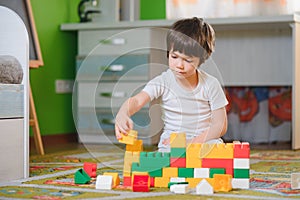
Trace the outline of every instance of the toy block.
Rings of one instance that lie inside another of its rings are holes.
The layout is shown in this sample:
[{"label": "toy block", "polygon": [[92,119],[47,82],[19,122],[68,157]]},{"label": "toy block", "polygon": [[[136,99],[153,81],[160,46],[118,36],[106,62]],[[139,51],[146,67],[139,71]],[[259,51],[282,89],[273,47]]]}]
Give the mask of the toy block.
[{"label": "toy block", "polygon": [[132,144],[127,144],[126,147],[126,151],[136,152],[140,152],[143,151],[143,140],[138,140],[134,141],[134,144],[130,145]]},{"label": "toy block", "polygon": [[226,143],[216,144],[206,144],[206,143],[201,145],[200,158],[217,158],[228,159],[232,159],[234,154],[233,155],[234,149],[234,145],[233,143],[229,143],[225,144]]},{"label": "toy block", "polygon": [[242,178],[244,179],[238,178],[232,178],[232,188],[235,189],[249,189],[250,187],[250,179],[248,179]]},{"label": "toy block", "polygon": [[97,163],[94,163],[84,162],[83,168],[86,173],[92,178],[96,178],[97,174],[96,172],[97,168]]},{"label": "toy block", "polygon": [[186,146],[186,134],[184,133],[171,133],[170,136],[170,147],[173,148],[185,148]]},{"label": "toy block", "polygon": [[219,159],[207,158],[203,158],[202,161],[202,167],[205,168],[225,168],[226,174],[234,175],[233,174],[233,159]]},{"label": "toy block", "polygon": [[139,163],[140,159],[140,152],[132,152],[132,162],[134,162]]},{"label": "toy block", "polygon": [[123,176],[123,186],[131,186],[131,178],[132,180],[131,176]]},{"label": "toy block", "polygon": [[145,175],[133,174],[132,185],[132,191],[137,192],[149,192],[150,184],[150,177],[149,175]]},{"label": "toy block", "polygon": [[190,184],[186,181],[184,182],[170,182],[168,183],[168,187],[169,189],[172,185],[177,184]]},{"label": "toy block", "polygon": [[185,194],[189,193],[190,190],[189,189],[188,184],[175,184],[171,186],[170,187],[170,191],[176,194]]},{"label": "toy block", "polygon": [[202,161],[200,157],[199,157],[201,146],[201,144],[192,143],[188,145],[186,149],[186,167],[191,168],[201,168],[202,166]]},{"label": "toy block", "polygon": [[84,184],[88,183],[91,179],[91,177],[82,169],[80,169],[75,172],[74,180],[75,184]]},{"label": "toy block", "polygon": [[194,177],[194,168],[178,168],[178,177],[181,177],[190,178]]},{"label": "toy block", "polygon": [[249,171],[249,169],[233,169],[233,172],[234,176],[232,177],[237,178],[250,178]]},{"label": "toy block", "polygon": [[179,182],[177,183],[182,182],[186,182],[186,178],[182,177],[171,177],[170,180],[170,182]]},{"label": "toy block", "polygon": [[155,185],[154,186],[155,177],[150,177],[150,187],[154,187]]},{"label": "toy block", "polygon": [[247,142],[241,142],[243,143],[236,141],[234,143],[233,141],[234,147],[234,158],[250,158],[250,144]]},{"label": "toy block", "polygon": [[214,174],[214,183],[213,187],[215,192],[228,192],[232,190],[232,184],[231,186],[232,177],[231,175],[225,174]]},{"label": "toy block", "polygon": [[98,175],[96,181],[96,189],[100,189],[111,190],[113,186],[113,176],[107,175]]},{"label": "toy block", "polygon": [[167,168],[162,168],[162,176],[165,177],[170,177],[168,178],[173,177],[178,177],[178,168],[176,167],[165,167]]},{"label": "toy block", "polygon": [[169,167],[170,165],[170,153],[154,152],[140,152],[140,167],[145,168],[161,169],[161,168],[165,167]]},{"label": "toy block", "polygon": [[192,177],[197,178],[209,178],[210,174],[210,169],[208,168],[194,168],[194,176]]},{"label": "toy block", "polygon": [[103,174],[103,175],[110,176],[114,177],[113,178],[113,188],[114,188],[119,185],[120,185],[120,181],[119,174],[116,172],[106,172],[104,173]]},{"label": "toy block", "polygon": [[122,133],[121,132],[122,138],[118,140],[121,143],[133,145],[137,139],[138,132],[134,130],[130,130],[126,133],[128,134],[126,135]]},{"label": "toy block", "polygon": [[291,189],[300,189],[300,173],[292,173],[291,176]]},{"label": "toy block", "polygon": [[204,180],[201,180],[199,184],[196,187],[196,194],[201,195],[212,195],[214,192],[214,190],[212,186],[207,180],[203,179]]},{"label": "toy block", "polygon": [[186,180],[188,183],[190,188],[195,188],[200,182],[203,178],[186,178]]},{"label": "toy block", "polygon": [[185,146],[184,148],[178,148],[172,147],[170,153],[170,157],[173,158],[185,158],[186,156],[186,150]]},{"label": "toy block", "polygon": [[234,158],[233,161],[233,168],[244,169],[249,169],[250,167],[250,159],[248,158]]},{"label": "toy block", "polygon": [[186,166],[186,158],[170,158],[170,166],[172,167],[185,168]]},{"label": "toy block", "polygon": [[225,169],[223,168],[210,168],[210,172],[209,177],[212,178],[213,178],[215,174],[225,174]]},{"label": "toy block", "polygon": [[142,167],[137,163],[132,163],[132,166],[131,171],[134,172],[145,172],[149,173],[149,176],[152,177],[162,177],[162,168],[152,167]]},{"label": "toy block", "polygon": [[167,188],[168,186],[169,181],[170,183],[170,178],[166,177],[155,177],[154,180],[154,187],[163,187]]},{"label": "toy block", "polygon": [[124,175],[130,174],[131,172],[132,163],[134,162],[138,163],[140,159],[139,156],[140,156],[140,152],[135,152],[125,151],[124,159],[123,172]]}]

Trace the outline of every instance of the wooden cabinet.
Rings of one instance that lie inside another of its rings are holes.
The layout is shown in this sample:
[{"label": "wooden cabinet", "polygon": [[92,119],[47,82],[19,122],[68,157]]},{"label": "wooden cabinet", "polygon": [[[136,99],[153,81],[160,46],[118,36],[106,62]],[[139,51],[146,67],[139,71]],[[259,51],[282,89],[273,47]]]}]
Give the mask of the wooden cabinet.
[{"label": "wooden cabinet", "polygon": [[[216,49],[210,60],[203,66],[205,70],[217,77],[225,86],[292,86],[293,90],[292,95],[293,106],[292,123],[292,145],[294,150],[300,148],[300,123],[300,106],[296,103],[300,101],[300,84],[299,80],[300,68],[300,24],[300,16],[296,14],[291,15],[247,17],[237,18],[223,18],[205,19],[212,25],[216,31]],[[175,20],[148,20],[143,21],[107,23],[63,24],[60,28],[65,31],[78,31],[78,53],[80,54],[105,56],[107,60],[111,55],[129,55],[142,54],[146,55],[149,63],[147,70],[148,74],[148,79],[158,74],[166,67],[165,40],[166,30]],[[158,127],[160,115],[158,114],[151,118]],[[90,76],[86,74],[85,79],[88,80]],[[82,82],[81,76],[76,79]],[[149,136],[152,134],[152,129],[150,128]],[[134,82],[134,78],[127,79]]]}]

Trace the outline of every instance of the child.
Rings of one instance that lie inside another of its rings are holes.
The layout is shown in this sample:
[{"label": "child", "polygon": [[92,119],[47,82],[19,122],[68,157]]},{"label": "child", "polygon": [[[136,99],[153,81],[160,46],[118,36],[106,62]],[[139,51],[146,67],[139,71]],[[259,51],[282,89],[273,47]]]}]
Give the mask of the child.
[{"label": "child", "polygon": [[155,99],[161,97],[162,101],[161,103],[163,114],[164,127],[158,147],[160,151],[170,151],[169,139],[171,132],[182,132],[186,133],[187,142],[194,143],[219,143],[224,142],[219,138],[224,135],[227,129],[227,117],[225,107],[228,103],[221,86],[217,79],[197,68],[206,61],[214,50],[215,42],[215,34],[212,27],[201,19],[195,18],[179,20],[173,24],[167,35],[167,44],[169,69],[150,81],[141,92],[127,100],[121,107],[116,116],[115,131],[117,139],[122,138],[121,133],[126,133],[128,130],[133,129],[133,123],[130,117],[137,112],[146,104]]}]

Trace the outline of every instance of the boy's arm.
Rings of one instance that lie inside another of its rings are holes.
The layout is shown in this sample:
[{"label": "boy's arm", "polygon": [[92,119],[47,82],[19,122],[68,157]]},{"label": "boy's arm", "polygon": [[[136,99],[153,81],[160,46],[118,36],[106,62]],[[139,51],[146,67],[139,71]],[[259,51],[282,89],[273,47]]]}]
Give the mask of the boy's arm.
[{"label": "boy's arm", "polygon": [[194,138],[191,142],[194,143],[204,143],[208,141],[213,139],[217,139],[221,137],[226,134],[227,128],[227,115],[225,107],[223,107],[216,110],[212,111],[212,115],[210,128],[206,131],[202,133],[198,136]]},{"label": "boy's arm", "polygon": [[133,129],[133,123],[130,117],[140,110],[144,105],[150,102],[150,97],[146,92],[142,91],[136,95],[132,97],[131,97],[124,102],[118,112],[115,119],[115,132],[117,140],[122,138],[121,133],[125,133],[129,130]]}]

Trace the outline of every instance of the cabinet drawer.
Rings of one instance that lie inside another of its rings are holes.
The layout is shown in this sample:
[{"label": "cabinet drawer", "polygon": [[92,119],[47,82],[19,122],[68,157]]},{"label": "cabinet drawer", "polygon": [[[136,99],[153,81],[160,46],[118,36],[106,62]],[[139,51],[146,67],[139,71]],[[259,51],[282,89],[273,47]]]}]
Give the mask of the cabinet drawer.
[{"label": "cabinet drawer", "polygon": [[125,29],[103,30],[92,30],[80,31],[78,37],[78,51],[79,55],[87,55],[91,54],[96,55],[107,55],[116,54],[123,55],[132,52],[149,52],[150,38],[150,28],[138,28],[140,29],[123,30]]},{"label": "cabinet drawer", "polygon": [[144,54],[140,55],[136,55],[114,56],[90,56],[83,58],[82,57],[77,59],[77,76],[78,80],[101,80],[108,81],[117,80],[121,78],[121,76],[123,80],[148,80],[149,62],[149,54]]},{"label": "cabinet drawer", "polygon": [[109,82],[111,83],[103,82],[98,83],[96,82],[78,82],[78,107],[105,108],[111,108],[113,107],[117,108],[121,106],[124,102],[127,99],[142,90],[146,83],[147,82]]},{"label": "cabinet drawer", "polygon": [[[114,132],[114,125],[115,123],[114,119],[114,115],[110,109],[102,110],[101,111],[97,110],[96,113],[92,111],[89,109],[81,109],[80,111],[79,109],[77,120],[78,118],[77,124],[78,128],[82,130],[94,130],[96,133],[98,129],[99,131],[98,132],[102,132],[107,133]],[[133,116],[132,115],[132,119],[134,123],[134,129],[137,130],[141,130],[141,132],[143,132],[147,129],[149,129],[150,120],[147,109],[143,109],[143,110],[137,113]]]}]

